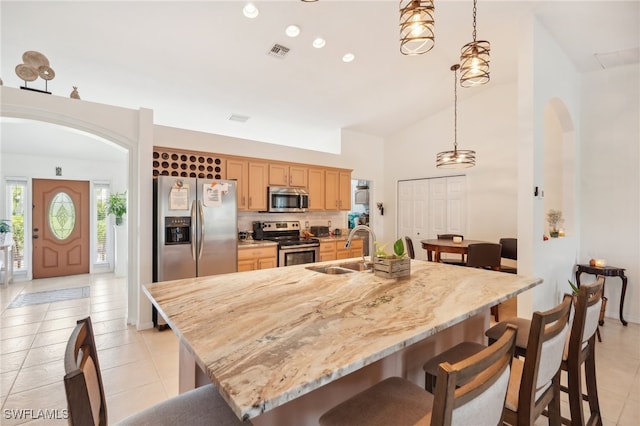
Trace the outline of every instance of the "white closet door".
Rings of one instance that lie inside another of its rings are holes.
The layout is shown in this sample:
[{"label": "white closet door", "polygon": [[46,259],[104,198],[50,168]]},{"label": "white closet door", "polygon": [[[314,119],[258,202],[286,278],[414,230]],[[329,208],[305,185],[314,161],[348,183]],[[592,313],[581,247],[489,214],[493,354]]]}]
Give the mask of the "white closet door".
[{"label": "white closet door", "polygon": [[427,180],[423,179],[414,181],[413,223],[414,221],[413,231],[410,235],[413,242],[416,259],[426,260],[426,253],[422,248],[420,242],[421,240],[430,238],[429,235],[429,184]]},{"label": "white closet door", "polygon": [[412,239],[417,260],[418,259],[426,259],[426,253],[421,249],[420,240],[429,238],[428,234],[429,222],[429,185],[428,180],[424,179],[409,181],[402,181],[398,183],[398,233],[397,238],[403,238],[407,235]]},{"label": "white closet door", "polygon": [[465,235],[466,229],[466,181],[464,176],[448,177],[447,180],[447,229],[447,233],[451,233]]},{"label": "white closet door", "polygon": [[443,234],[447,233],[448,226],[447,225],[447,178],[438,178],[434,179],[430,179],[430,209],[431,215],[430,238],[437,238],[437,234]]}]

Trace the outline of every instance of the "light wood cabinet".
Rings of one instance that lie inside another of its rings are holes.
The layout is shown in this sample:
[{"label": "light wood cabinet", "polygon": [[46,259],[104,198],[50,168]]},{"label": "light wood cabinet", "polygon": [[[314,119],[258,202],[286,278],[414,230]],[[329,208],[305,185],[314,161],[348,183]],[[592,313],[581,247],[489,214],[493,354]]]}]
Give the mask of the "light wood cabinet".
[{"label": "light wood cabinet", "polygon": [[338,170],[325,170],[325,210],[351,210],[351,173]]},{"label": "light wood cabinet", "polygon": [[278,186],[302,187],[307,188],[307,168],[305,167],[282,164],[269,164],[269,185]]},{"label": "light wood cabinet", "polygon": [[267,197],[268,167],[267,163],[249,161],[248,164],[248,201],[247,210],[256,211],[266,211],[268,201]]},{"label": "light wood cabinet", "polygon": [[349,258],[362,257],[363,251],[363,239],[353,239],[349,248],[345,248],[344,245],[346,242],[346,240],[337,241],[336,252],[336,259],[345,259]]},{"label": "light wood cabinet", "polygon": [[341,171],[339,174],[339,185],[338,189],[339,197],[339,210],[351,210],[351,172],[345,172]]},{"label": "light wood cabinet", "polygon": [[238,272],[272,268],[277,267],[277,246],[269,247],[238,247]]},{"label": "light wood cabinet", "polygon": [[320,262],[326,261],[337,260],[336,253],[336,241],[320,241]]},{"label": "light wood cabinet", "polygon": [[237,184],[237,206],[238,210],[247,210],[248,206],[248,187],[249,183],[248,172],[248,161],[236,159],[226,159],[227,169],[227,179],[232,180],[236,180]]},{"label": "light wood cabinet", "polygon": [[177,161],[184,161],[181,166],[187,166],[187,161],[194,168],[180,173],[196,174],[194,177],[236,180],[237,184],[237,207],[239,211],[263,212],[268,210],[268,186],[282,186],[306,188],[309,195],[309,211],[346,211],[351,209],[351,170],[306,164],[237,156],[223,156],[219,154],[205,153],[172,148],[154,147],[154,177],[168,173],[166,170],[157,168],[180,168],[178,163],[168,163],[169,159]]},{"label": "light wood cabinet", "polygon": [[325,210],[325,170],[320,168],[308,168],[308,183],[309,205],[308,210],[317,211]]}]

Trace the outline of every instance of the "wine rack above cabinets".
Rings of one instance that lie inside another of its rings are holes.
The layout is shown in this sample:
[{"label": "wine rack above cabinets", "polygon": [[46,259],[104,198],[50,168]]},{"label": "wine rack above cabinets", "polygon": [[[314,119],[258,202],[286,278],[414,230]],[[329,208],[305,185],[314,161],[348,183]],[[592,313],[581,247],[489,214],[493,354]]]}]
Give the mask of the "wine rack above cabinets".
[{"label": "wine rack above cabinets", "polygon": [[226,161],[215,154],[192,151],[180,150],[168,148],[154,147],[153,156],[153,174],[154,178],[160,175],[166,176],[185,177],[192,177],[208,179],[226,179],[226,173],[225,167]]}]

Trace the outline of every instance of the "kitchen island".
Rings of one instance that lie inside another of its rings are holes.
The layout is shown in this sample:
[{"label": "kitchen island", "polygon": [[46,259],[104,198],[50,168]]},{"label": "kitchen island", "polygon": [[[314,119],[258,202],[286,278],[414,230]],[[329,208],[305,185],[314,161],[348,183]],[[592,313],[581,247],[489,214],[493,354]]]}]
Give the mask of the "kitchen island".
[{"label": "kitchen island", "polygon": [[399,375],[417,382],[424,380],[421,366],[431,356],[465,339],[483,341],[483,332],[488,326],[489,308],[541,283],[541,279],[423,261],[412,261],[410,277],[395,280],[379,278],[370,272],[355,272],[335,275],[316,272],[306,268],[323,264],[303,265],[150,284],[145,286],[144,291],[180,339],[180,391],[212,381],[240,419],[251,419],[255,425],[314,424],[322,412],[359,391],[391,375]]}]

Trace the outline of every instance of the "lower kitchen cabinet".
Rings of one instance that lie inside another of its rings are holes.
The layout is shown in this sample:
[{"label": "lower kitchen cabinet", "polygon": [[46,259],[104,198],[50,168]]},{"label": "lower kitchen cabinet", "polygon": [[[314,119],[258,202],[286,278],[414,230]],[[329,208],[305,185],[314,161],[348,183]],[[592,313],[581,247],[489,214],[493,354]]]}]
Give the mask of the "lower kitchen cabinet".
[{"label": "lower kitchen cabinet", "polygon": [[339,239],[341,240],[329,241],[321,241],[320,246],[320,261],[326,261],[361,257],[363,253],[363,239],[353,239],[350,248],[345,248],[346,239]]},{"label": "lower kitchen cabinet", "polygon": [[320,261],[327,261],[336,260],[336,241],[320,241]]},{"label": "lower kitchen cabinet", "polygon": [[346,242],[346,240],[337,242],[336,253],[336,259],[344,259],[358,257],[362,257],[363,253],[363,239],[353,239],[349,248],[345,248],[344,245]]},{"label": "lower kitchen cabinet", "polygon": [[272,268],[277,267],[277,245],[266,247],[253,247],[249,246],[243,247],[238,247],[238,272]]}]

